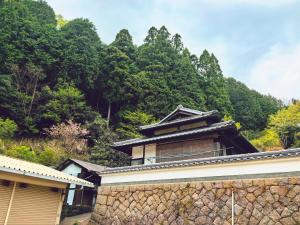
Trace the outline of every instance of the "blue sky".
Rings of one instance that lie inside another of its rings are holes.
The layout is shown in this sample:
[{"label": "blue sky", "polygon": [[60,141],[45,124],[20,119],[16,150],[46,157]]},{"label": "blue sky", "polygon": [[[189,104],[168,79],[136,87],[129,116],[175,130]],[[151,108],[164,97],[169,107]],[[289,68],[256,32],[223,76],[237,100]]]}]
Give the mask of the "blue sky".
[{"label": "blue sky", "polygon": [[113,41],[117,32],[124,28],[128,29],[133,37],[136,44],[141,44],[151,26],[159,27],[165,25],[172,34],[179,33],[182,37],[185,45],[193,54],[200,55],[204,48],[215,54],[219,60],[225,76],[231,76],[245,83],[251,88],[255,89],[265,94],[271,94],[285,100],[292,98],[300,98],[300,0],[151,0],[46,0],[52,6],[57,14],[61,14],[68,20],[80,17],[87,18],[93,22],[102,41],[108,43]]}]

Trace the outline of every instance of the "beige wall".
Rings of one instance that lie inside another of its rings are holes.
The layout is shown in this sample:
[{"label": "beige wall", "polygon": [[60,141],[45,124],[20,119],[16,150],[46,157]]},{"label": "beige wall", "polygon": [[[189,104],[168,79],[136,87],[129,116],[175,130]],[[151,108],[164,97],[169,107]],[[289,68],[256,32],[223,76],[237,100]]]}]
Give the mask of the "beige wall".
[{"label": "beige wall", "polygon": [[132,159],[144,158],[143,157],[143,146],[136,146],[132,147]]},{"label": "beige wall", "polygon": [[59,221],[62,205],[66,184],[53,181],[12,174],[4,172],[0,172],[0,225],[54,225],[59,224]]}]

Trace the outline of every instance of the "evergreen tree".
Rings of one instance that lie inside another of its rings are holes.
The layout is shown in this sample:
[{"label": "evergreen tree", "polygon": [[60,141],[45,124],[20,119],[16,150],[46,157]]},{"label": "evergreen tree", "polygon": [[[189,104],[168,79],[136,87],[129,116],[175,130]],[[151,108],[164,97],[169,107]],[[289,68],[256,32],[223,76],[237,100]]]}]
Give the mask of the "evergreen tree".
[{"label": "evergreen tree", "polygon": [[203,89],[206,96],[205,103],[208,109],[212,110],[215,109],[219,110],[222,115],[230,115],[233,111],[227,90],[225,85],[225,81],[220,67],[218,61],[214,55],[209,53],[206,49],[202,54],[199,59],[199,65],[198,67],[200,76],[204,79],[204,84]]},{"label": "evergreen tree", "polygon": [[135,60],[136,54],[136,48],[133,43],[132,37],[128,31],[129,30],[123,29],[117,34],[115,39],[111,45],[117,48],[122,52],[128,56],[131,60]]},{"label": "evergreen tree", "polygon": [[127,96],[126,88],[127,84],[127,80],[129,75],[129,61],[130,61],[129,57],[117,48],[113,46],[108,46],[105,51],[105,57],[103,60],[103,65],[99,79],[99,87],[103,96],[107,103],[107,127],[109,124],[112,111],[117,109],[112,109],[112,107],[115,104],[118,109],[122,103],[126,100]]},{"label": "evergreen tree", "polygon": [[63,40],[63,46],[64,46],[62,58],[63,62],[62,63],[61,77],[67,81],[72,82],[82,91],[86,92],[94,88],[94,83],[98,76],[103,52],[103,47],[101,42],[97,34],[94,26],[91,22],[86,19],[76,19],[69,22],[64,26],[60,30]]}]

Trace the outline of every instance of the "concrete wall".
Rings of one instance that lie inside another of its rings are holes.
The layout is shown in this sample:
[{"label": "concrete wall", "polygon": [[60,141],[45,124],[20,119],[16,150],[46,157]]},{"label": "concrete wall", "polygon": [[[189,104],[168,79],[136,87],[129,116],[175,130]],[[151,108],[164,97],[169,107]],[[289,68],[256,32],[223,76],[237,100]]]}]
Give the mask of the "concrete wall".
[{"label": "concrete wall", "polygon": [[300,177],[285,177],[283,178],[251,179],[219,181],[199,181],[193,182],[129,185],[113,185],[100,187],[99,190],[96,206],[90,222],[91,225],[100,224],[110,224],[114,225],[121,224],[130,224],[149,225],[155,224],[160,225],[202,224],[227,225],[225,224],[273,225],[295,225],[300,224]]}]

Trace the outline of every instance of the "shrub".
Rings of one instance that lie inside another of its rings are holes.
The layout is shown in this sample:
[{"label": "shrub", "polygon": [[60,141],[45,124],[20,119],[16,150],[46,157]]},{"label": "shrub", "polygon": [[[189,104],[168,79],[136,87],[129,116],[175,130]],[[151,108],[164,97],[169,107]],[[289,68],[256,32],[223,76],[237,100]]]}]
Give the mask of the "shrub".
[{"label": "shrub", "polygon": [[12,138],[17,130],[17,125],[13,120],[0,118],[0,138]]},{"label": "shrub", "polygon": [[39,154],[38,158],[38,162],[44,165],[48,166],[52,166],[58,164],[60,161],[60,155],[54,150],[50,148],[47,148]]},{"label": "shrub", "polygon": [[13,146],[7,150],[6,154],[9,156],[21,159],[28,161],[33,161],[33,162],[37,160],[36,154],[35,153],[31,148],[27,146],[22,145],[20,146]]}]

